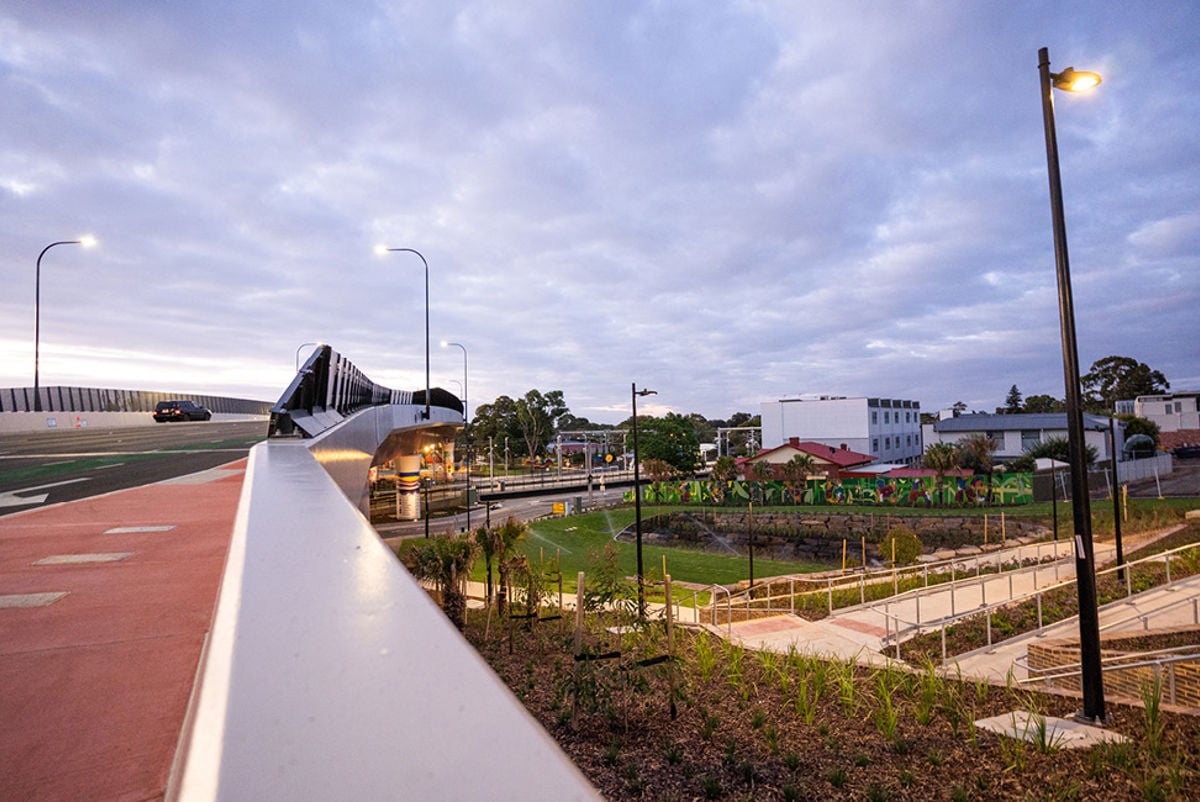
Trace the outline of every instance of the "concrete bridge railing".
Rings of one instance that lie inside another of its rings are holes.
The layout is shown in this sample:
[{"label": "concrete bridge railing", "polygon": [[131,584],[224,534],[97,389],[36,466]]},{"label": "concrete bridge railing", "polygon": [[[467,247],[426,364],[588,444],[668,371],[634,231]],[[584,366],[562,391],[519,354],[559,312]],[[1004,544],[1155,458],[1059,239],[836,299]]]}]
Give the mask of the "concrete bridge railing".
[{"label": "concrete bridge railing", "polygon": [[[297,418],[251,452],[216,611],[168,791],[170,799],[597,799],[594,789],[403,569],[360,511],[368,467],[386,452],[405,453],[427,441],[453,436],[462,425],[461,407],[432,405],[426,419],[424,400],[386,394],[377,401],[276,411]],[[316,434],[300,434],[304,421]]]}]

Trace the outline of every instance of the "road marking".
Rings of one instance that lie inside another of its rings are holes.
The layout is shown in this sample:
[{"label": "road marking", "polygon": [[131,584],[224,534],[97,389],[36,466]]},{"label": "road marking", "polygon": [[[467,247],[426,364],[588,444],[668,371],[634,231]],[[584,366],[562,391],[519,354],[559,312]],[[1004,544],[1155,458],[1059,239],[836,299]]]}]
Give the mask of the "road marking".
[{"label": "road marking", "polygon": [[81,477],[64,481],[0,493],[0,508],[41,504],[45,502],[49,494],[45,493],[27,497],[23,497],[17,494],[33,493],[37,491],[79,482],[89,481],[89,477]]},{"label": "road marking", "polygon": [[69,592],[52,592],[25,594],[0,595],[0,608],[30,608],[47,606],[66,596]]},{"label": "road marking", "polygon": [[51,565],[97,563],[115,562],[126,559],[134,554],[134,552],[122,552],[118,553],[96,553],[55,555],[49,556],[35,562],[34,565]]},{"label": "road marking", "polygon": [[175,528],[175,525],[158,525],[156,526],[140,526],[118,527],[105,530],[102,534],[120,534],[161,532],[169,531]]}]

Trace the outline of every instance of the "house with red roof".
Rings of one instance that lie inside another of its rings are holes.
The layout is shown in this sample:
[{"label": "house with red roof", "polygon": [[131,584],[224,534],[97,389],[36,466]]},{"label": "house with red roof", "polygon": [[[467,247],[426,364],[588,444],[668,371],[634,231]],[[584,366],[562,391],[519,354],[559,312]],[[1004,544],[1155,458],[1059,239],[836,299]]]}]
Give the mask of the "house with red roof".
[{"label": "house with red roof", "polygon": [[836,479],[851,474],[857,469],[875,462],[875,457],[850,450],[843,444],[836,447],[812,441],[802,441],[794,437],[783,444],[774,448],[761,450],[753,456],[735,460],[742,478],[752,478],[755,464],[764,463],[772,467],[772,479],[782,480],[786,477],[782,467],[798,455],[807,454],[813,459],[814,467],[810,474],[812,478]]}]

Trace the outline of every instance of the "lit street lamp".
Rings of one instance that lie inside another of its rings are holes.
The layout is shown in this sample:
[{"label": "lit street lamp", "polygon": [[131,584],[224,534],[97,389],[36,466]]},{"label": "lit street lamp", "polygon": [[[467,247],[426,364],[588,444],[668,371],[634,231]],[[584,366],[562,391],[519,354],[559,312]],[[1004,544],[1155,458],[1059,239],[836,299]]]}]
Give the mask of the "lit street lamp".
[{"label": "lit street lamp", "polygon": [[1099,85],[1101,78],[1095,73],[1076,71],[1070,67],[1060,73],[1051,73],[1047,47],[1039,50],[1039,67],[1054,240],[1066,394],[1066,403],[1078,594],[1082,685],[1084,707],[1078,717],[1101,724],[1106,718],[1101,661],[1094,556],[1082,411],[1082,402],[1068,253],[1052,94],[1053,87],[1067,91],[1084,91]]},{"label": "lit street lamp", "polygon": [[638,431],[636,401],[638,396],[646,397],[657,393],[653,390],[643,389],[639,391],[634,381],[631,386],[631,393],[633,420],[633,451],[634,473],[635,517],[638,605],[638,616],[644,619],[646,614],[645,603],[642,541],[639,465],[640,461],[638,455]]},{"label": "lit street lamp", "polygon": [[52,242],[41,251],[36,261],[35,280],[35,362],[33,390],[34,394],[34,412],[41,412],[42,408],[39,389],[40,331],[40,267],[43,256],[52,248],[56,246],[74,244],[89,248],[97,244],[92,236],[85,236],[78,240]]},{"label": "lit street lamp", "polygon": [[430,420],[430,343],[429,320],[429,271],[428,264],[424,256],[417,250],[410,248],[390,248],[379,244],[375,249],[376,253],[381,255],[390,252],[407,252],[417,255],[423,263],[425,272],[425,358],[426,378],[424,419]]},{"label": "lit street lamp", "polygon": [[460,343],[454,342],[442,341],[442,347],[456,347],[462,350],[464,363],[463,372],[463,397],[464,433],[467,451],[466,457],[467,471],[466,506],[466,531],[470,533],[471,478],[471,459],[472,455],[471,448],[470,421],[468,399],[468,386],[467,382],[468,372],[468,360],[466,347]]}]

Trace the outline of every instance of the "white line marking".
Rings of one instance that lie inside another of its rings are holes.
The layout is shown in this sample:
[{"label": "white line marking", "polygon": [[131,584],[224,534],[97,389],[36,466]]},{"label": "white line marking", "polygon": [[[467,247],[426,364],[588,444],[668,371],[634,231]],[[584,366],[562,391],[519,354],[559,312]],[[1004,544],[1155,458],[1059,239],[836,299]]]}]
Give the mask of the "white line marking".
[{"label": "white line marking", "polygon": [[137,533],[160,532],[170,531],[175,528],[175,525],[163,525],[159,526],[141,526],[119,527],[109,529],[104,531],[103,534],[122,534]]},{"label": "white line marking", "polygon": [[34,565],[52,565],[114,562],[126,559],[134,554],[134,552],[121,552],[119,553],[99,553],[55,555],[49,556],[35,562]]},{"label": "white line marking", "polygon": [[0,608],[30,608],[47,606],[66,596],[69,592],[51,592],[27,594],[0,595]]},{"label": "white line marking", "polygon": [[49,494],[45,493],[32,496],[24,497],[17,494],[33,493],[37,491],[74,483],[89,481],[87,476],[73,479],[0,493],[0,507],[22,506],[40,504],[45,502]]}]

